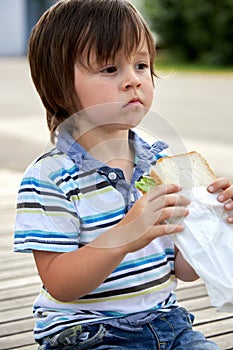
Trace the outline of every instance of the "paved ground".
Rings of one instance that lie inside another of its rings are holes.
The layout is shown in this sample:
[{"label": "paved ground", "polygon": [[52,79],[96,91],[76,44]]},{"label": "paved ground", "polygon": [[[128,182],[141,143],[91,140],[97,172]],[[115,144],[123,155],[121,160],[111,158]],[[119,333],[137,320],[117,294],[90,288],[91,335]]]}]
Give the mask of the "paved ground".
[{"label": "paved ground", "polygon": [[[143,127],[153,135],[158,136],[172,144],[175,151],[192,150],[198,150],[207,158],[217,175],[225,175],[233,179],[233,100],[232,96],[233,88],[233,73],[221,74],[186,74],[177,72],[166,75],[156,82],[154,110],[158,112],[160,116],[156,116],[154,111]],[[1,161],[0,178],[1,188],[5,188],[5,193],[0,194],[6,201],[7,193],[12,193],[8,200],[10,206],[15,197],[15,191],[22,172],[31,161],[49,146],[49,135],[46,125],[45,113],[30,78],[29,69],[25,58],[0,59],[0,157]],[[3,217],[0,213],[0,220],[2,224]]]}]

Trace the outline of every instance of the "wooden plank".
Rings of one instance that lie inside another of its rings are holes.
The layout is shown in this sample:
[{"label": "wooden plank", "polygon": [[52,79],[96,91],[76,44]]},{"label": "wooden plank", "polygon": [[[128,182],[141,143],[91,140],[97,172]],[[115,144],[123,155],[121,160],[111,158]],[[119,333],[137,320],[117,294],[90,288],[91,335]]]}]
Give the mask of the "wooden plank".
[{"label": "wooden plank", "polygon": [[14,282],[20,278],[21,280],[22,278],[22,270],[24,274],[24,276],[31,277],[35,277],[36,272],[34,267],[30,266],[31,265],[27,266],[28,265],[24,266],[23,270],[21,269],[15,269],[6,271],[1,273],[1,278],[2,282],[7,281],[11,281],[13,286],[14,284]]},{"label": "wooden plank", "polygon": [[233,313],[229,313],[217,312],[216,308],[210,307],[203,310],[199,310],[195,312],[195,324],[198,324],[206,322],[218,320],[223,319],[227,320],[229,318],[233,318]]},{"label": "wooden plank", "polygon": [[15,310],[16,308],[20,308],[22,305],[25,306],[30,306],[32,307],[33,302],[36,297],[36,294],[31,294],[33,295],[25,296],[21,296],[17,298],[15,297],[10,298],[12,299],[2,300],[0,298],[0,313],[4,311]]},{"label": "wooden plank", "polygon": [[[33,260],[33,257],[31,253],[17,253],[13,251],[13,232],[11,237],[12,241],[10,244],[8,241],[8,248],[4,250],[2,249],[0,249],[0,260],[1,258],[14,259],[18,260],[23,259],[29,259]],[[8,235],[9,236],[9,232]],[[8,238],[9,241],[9,237]],[[2,233],[1,234],[2,236]]]},{"label": "wooden plank", "polygon": [[26,318],[18,320],[14,320],[14,318],[11,322],[1,323],[0,326],[0,331],[1,337],[13,336],[14,335],[20,333],[32,332],[32,331],[34,327],[35,321],[36,320],[31,317],[27,317],[29,318]]},{"label": "wooden plank", "polygon": [[35,269],[33,266],[29,265],[25,265],[23,268],[19,269],[12,269],[4,271],[1,272],[1,278],[2,282],[7,281],[12,281],[13,284],[15,279],[21,278],[22,280],[22,272],[26,277],[32,276],[34,277],[36,273]]},{"label": "wooden plank", "polygon": [[192,299],[192,300],[204,297],[206,297],[207,293],[206,289],[204,285],[200,285],[187,289],[180,290],[176,292],[177,296],[177,298],[179,301],[181,303],[186,301]]},{"label": "wooden plank", "polygon": [[[21,274],[22,272],[22,268],[26,266],[29,266],[34,269],[35,272],[36,270],[36,269],[32,260],[33,259],[21,259],[17,258],[17,259],[12,258],[8,258],[4,259],[0,257],[0,263],[1,261],[0,270],[0,274],[1,274],[7,271],[9,272],[17,270],[21,270]],[[19,253],[18,255],[20,255]],[[16,256],[16,253],[15,254]]]},{"label": "wooden plank", "polygon": [[28,276],[30,277],[24,276],[26,277],[15,279],[13,283],[11,280],[8,280],[4,281],[4,284],[0,284],[0,291],[14,288],[13,289],[27,285],[31,285],[35,283],[38,283],[38,276]]},{"label": "wooden plank", "polygon": [[233,350],[233,335],[231,331],[230,333],[226,334],[219,335],[215,337],[211,337],[208,339],[216,343],[220,348],[220,349],[227,350]]},{"label": "wooden plank", "polygon": [[7,350],[37,350],[38,348],[38,344],[30,344],[28,345],[24,345],[15,347],[7,348]]},{"label": "wooden plank", "polygon": [[180,305],[186,308],[189,312],[193,312],[195,313],[196,311],[205,309],[209,307],[210,305],[209,298],[206,294],[206,296],[200,297],[196,299],[188,299],[181,302],[180,301]]},{"label": "wooden plank", "polygon": [[[4,271],[2,264],[3,266],[4,264],[7,269],[8,265],[6,264],[10,263],[14,264],[26,262],[24,263],[30,263],[32,267],[34,265],[33,256],[32,258],[31,254],[23,254],[11,252],[7,252],[7,248],[5,251],[0,252],[1,271]],[[23,256],[24,255],[26,256]]]},{"label": "wooden plank", "polygon": [[5,289],[4,290],[0,290],[0,300],[3,301],[12,300],[10,299],[18,298],[22,296],[29,296],[33,294],[38,294],[40,290],[41,284],[41,283],[39,280],[38,283],[28,284],[25,283],[23,286],[16,287],[9,290]]},{"label": "wooden plank", "polygon": [[32,305],[28,306],[26,306],[22,305],[22,307],[18,309],[17,308],[10,310],[2,311],[0,315],[0,323],[3,324],[3,323],[6,324],[7,322],[11,322],[15,320],[19,320],[21,319],[28,318],[32,317]]},{"label": "wooden plank", "polygon": [[[195,329],[205,334],[206,337],[212,337],[226,333],[228,333],[232,332],[233,326],[233,317],[226,319],[213,321],[211,322],[200,324],[195,325]],[[232,346],[233,344],[233,336],[232,338]]]},{"label": "wooden plank", "polygon": [[0,341],[1,346],[0,349],[3,350],[22,349],[24,349],[27,345],[29,348],[30,349],[37,349],[38,345],[36,346],[35,347],[35,342],[33,338],[33,334],[32,331],[28,331],[30,332],[27,332],[15,334],[11,336],[5,336],[0,338],[1,343]]}]

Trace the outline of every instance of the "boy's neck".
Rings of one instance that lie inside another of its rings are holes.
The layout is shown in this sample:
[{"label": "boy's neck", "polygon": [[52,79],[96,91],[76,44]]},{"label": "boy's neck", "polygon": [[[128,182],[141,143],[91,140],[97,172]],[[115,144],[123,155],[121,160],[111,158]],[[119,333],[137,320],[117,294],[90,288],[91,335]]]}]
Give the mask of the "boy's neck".
[{"label": "boy's neck", "polygon": [[100,128],[94,128],[84,133],[80,133],[77,129],[74,129],[72,136],[79,144],[93,156],[98,159],[102,161],[107,162],[116,158],[124,158],[128,153],[130,149],[128,138],[129,130],[121,130],[110,132],[102,132]]},{"label": "boy's neck", "polygon": [[130,181],[132,174],[134,163],[134,151],[130,145],[128,138],[128,130],[120,130],[116,132],[108,133],[97,132],[97,130],[91,129],[93,130],[81,135],[77,132],[74,131],[73,138],[85,149],[94,157],[100,161],[114,168],[118,168],[122,169],[125,175],[126,180]]}]

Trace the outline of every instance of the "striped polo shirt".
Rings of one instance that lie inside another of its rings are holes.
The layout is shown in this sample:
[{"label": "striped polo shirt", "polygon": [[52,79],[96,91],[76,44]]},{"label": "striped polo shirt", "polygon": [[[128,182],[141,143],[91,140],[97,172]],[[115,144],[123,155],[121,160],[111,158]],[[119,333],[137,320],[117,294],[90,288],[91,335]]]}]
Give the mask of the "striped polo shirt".
[{"label": "striped polo shirt", "polygon": [[[167,154],[167,145],[159,140],[151,146],[144,141],[133,131],[129,131],[129,141],[135,152],[135,164],[131,183],[126,182],[122,170],[117,168],[112,168],[94,158],[74,140],[65,128],[61,128],[55,148],[42,156],[30,165],[23,176],[18,195],[16,220],[15,225],[14,250],[18,252],[30,252],[34,250],[39,250],[57,252],[70,252],[78,249],[118,223],[141,195],[133,184],[144,174],[148,174],[151,166],[155,164],[157,159]],[[71,302],[61,302],[53,298],[43,286],[34,304],[34,314],[36,321],[34,332],[37,341],[47,336],[54,335],[71,326],[94,321],[108,320],[115,317],[120,317],[134,313],[153,310],[168,311],[176,305],[176,298],[173,292],[176,286],[176,279],[174,273],[174,247],[168,236],[158,238],[142,249],[127,255],[121,263],[101,285],[87,295]]]}]

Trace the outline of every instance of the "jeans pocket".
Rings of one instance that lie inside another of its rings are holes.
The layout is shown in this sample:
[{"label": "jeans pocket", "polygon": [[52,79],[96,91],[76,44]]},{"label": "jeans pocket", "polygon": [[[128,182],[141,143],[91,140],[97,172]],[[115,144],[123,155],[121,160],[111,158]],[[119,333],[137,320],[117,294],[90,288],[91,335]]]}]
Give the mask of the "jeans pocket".
[{"label": "jeans pocket", "polygon": [[193,314],[189,313],[185,308],[181,307],[178,309],[183,312],[185,316],[186,319],[191,327],[192,327],[194,321],[194,317],[195,318]]},{"label": "jeans pocket", "polygon": [[51,338],[50,339],[49,344],[52,349],[76,350],[87,349],[91,348],[96,345],[101,343],[106,333],[105,327],[101,324],[96,325],[88,325],[86,326],[80,325],[67,329],[63,331],[59,334]]}]

